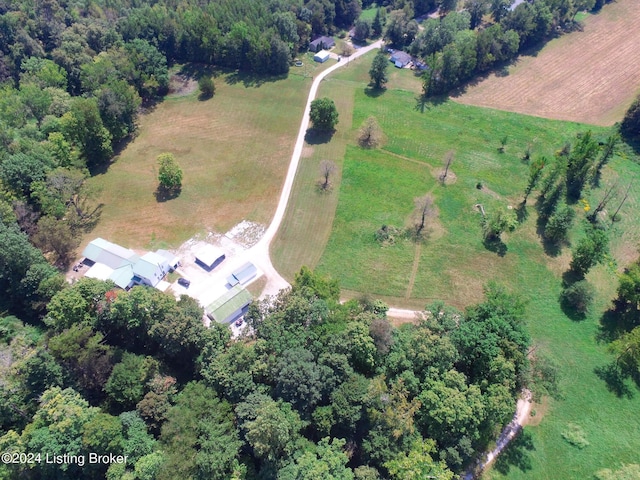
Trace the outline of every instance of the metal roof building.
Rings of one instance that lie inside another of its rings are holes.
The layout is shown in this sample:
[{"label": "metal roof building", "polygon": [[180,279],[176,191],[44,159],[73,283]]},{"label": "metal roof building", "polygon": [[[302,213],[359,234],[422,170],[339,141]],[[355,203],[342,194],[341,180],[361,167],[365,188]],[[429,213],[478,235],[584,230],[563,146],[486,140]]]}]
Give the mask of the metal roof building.
[{"label": "metal roof building", "polygon": [[250,261],[235,271],[227,278],[227,282],[232,286],[239,284],[244,285],[247,283],[257,275],[257,268]]},{"label": "metal roof building", "polygon": [[230,323],[242,314],[246,308],[252,301],[252,297],[250,293],[240,285],[235,285],[223,295],[211,304],[205,310],[207,315],[210,319],[222,324]]},{"label": "metal roof building", "polygon": [[221,249],[217,248],[210,244],[208,244],[200,250],[196,255],[196,262],[203,266],[208,270],[211,270],[226,258],[225,253]]},{"label": "metal roof building", "polygon": [[95,263],[101,263],[115,270],[123,266],[135,263],[140,258],[132,250],[119,246],[101,238],[96,238],[88,244],[86,248],[83,250],[82,255],[89,260]]}]

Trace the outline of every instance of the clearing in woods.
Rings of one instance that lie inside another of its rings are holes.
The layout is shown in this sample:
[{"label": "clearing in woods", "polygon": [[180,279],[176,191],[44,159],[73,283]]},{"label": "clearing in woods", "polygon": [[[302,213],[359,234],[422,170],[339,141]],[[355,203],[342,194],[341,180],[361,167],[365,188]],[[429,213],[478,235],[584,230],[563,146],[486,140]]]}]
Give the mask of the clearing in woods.
[{"label": "clearing in woods", "polygon": [[640,73],[640,2],[636,0],[619,0],[605,6],[598,14],[588,16],[584,22],[584,31],[571,33],[551,41],[539,52],[532,56],[522,56],[510,67],[508,76],[490,75],[485,79],[467,87],[465,92],[455,99],[461,103],[494,108],[548,118],[575,121],[606,126],[619,121],[637,93]]},{"label": "clearing in woods", "polygon": [[[256,78],[239,73],[218,74],[215,79],[216,93],[212,99],[199,101],[197,88],[183,77],[174,76],[174,92],[148,114],[140,116],[137,135],[116,158],[105,173],[91,178],[90,182],[100,191],[98,201],[105,205],[97,227],[84,237],[82,247],[97,235],[130,248],[176,247],[195,234],[205,231],[225,232],[243,219],[268,225],[276,208],[312,77],[334,62],[318,65],[306,54],[301,57],[304,66],[292,68],[288,78]],[[172,152],[184,173],[182,190],[178,198],[158,202],[154,194],[157,186],[157,156],[163,152]]]}]

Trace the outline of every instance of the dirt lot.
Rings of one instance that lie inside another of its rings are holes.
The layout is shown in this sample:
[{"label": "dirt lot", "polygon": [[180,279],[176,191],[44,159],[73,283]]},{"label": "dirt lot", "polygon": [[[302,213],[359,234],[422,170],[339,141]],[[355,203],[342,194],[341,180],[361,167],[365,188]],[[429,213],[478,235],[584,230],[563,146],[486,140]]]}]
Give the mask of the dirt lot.
[{"label": "dirt lot", "polygon": [[476,84],[468,87],[465,93],[454,99],[462,103],[499,109],[549,118],[574,121],[606,126],[611,125],[620,120],[640,88],[640,2],[636,0],[619,0],[605,6],[599,14],[588,16],[584,22],[584,31],[568,34],[552,41],[534,56],[524,56],[509,68],[509,75],[499,77],[493,74]]}]

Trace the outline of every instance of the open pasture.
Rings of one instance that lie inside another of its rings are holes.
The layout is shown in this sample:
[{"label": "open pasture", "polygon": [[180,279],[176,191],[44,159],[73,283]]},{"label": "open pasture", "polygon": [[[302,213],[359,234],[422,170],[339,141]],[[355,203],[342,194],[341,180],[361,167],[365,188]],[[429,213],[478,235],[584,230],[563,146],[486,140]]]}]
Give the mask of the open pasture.
[{"label": "open pasture", "polygon": [[508,76],[493,74],[468,86],[465,92],[456,97],[457,102],[555,119],[575,121],[606,126],[620,120],[638,92],[640,72],[640,4],[637,0],[619,0],[606,5],[598,14],[586,16],[583,30],[564,35],[551,41],[539,51],[529,56],[521,56],[513,65],[508,67]]},{"label": "open pasture", "polygon": [[[200,102],[197,91],[186,95],[169,96],[152,111],[140,117],[138,135],[120,154],[106,172],[90,180],[101,192],[98,200],[105,205],[100,222],[84,243],[98,235],[134,249],[160,244],[177,246],[198,232],[211,231],[224,232],[244,219],[268,225],[275,210],[295,139],[315,65],[309,65],[304,76],[304,67],[297,69],[286,79],[257,82],[237,74],[226,74],[215,77],[216,93],[212,99]],[[179,197],[159,202],[154,195],[157,185],[157,156],[164,152],[173,153],[184,174],[182,190]]]}]

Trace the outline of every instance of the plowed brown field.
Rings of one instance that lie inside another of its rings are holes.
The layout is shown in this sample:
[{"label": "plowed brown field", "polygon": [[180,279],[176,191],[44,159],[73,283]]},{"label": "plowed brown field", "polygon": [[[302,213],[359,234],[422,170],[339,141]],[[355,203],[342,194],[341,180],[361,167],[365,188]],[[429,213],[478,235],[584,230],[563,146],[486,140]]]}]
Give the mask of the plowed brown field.
[{"label": "plowed brown field", "polygon": [[509,67],[509,75],[500,77],[493,74],[473,85],[468,86],[465,92],[454,98],[458,102],[555,119],[575,121],[606,126],[620,120],[640,88],[640,0],[618,0],[605,6],[600,13],[585,18],[583,31],[565,35],[550,42],[534,56],[524,56],[517,60],[516,64]]}]

